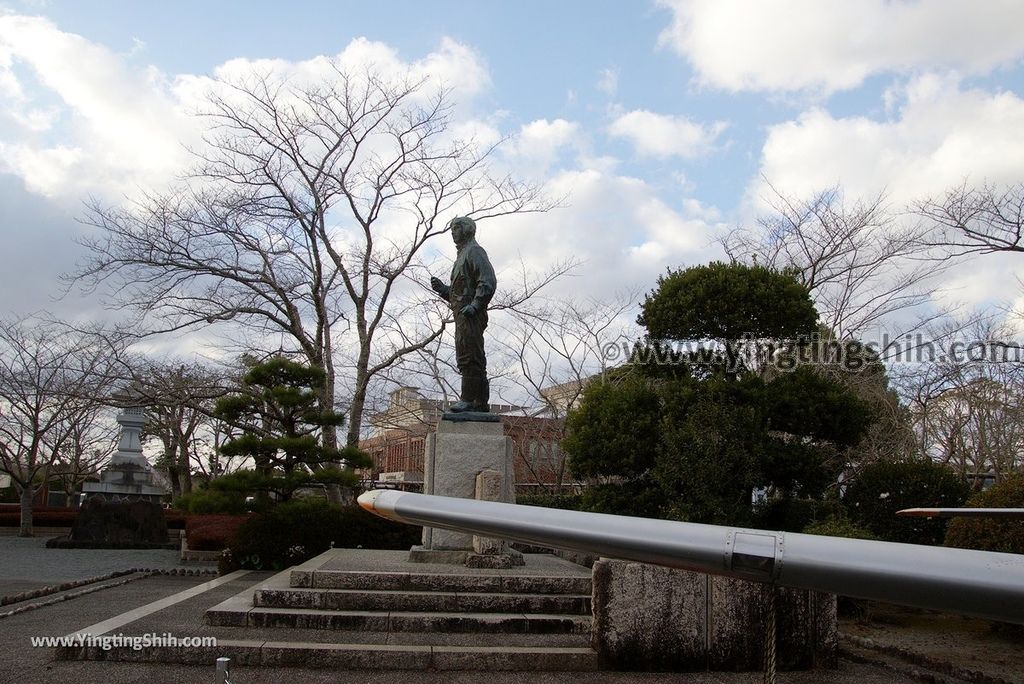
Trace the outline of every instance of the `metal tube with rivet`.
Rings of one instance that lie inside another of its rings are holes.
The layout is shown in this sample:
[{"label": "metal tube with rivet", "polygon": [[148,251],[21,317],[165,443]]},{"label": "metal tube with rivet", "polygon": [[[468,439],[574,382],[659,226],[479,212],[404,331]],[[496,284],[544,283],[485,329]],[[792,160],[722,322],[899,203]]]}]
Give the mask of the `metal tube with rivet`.
[{"label": "metal tube with rivet", "polygon": [[368,511],[396,521],[604,555],[610,557],[862,598],[1024,624],[1024,555],[707,525],[435,496],[390,490],[374,490],[359,496],[359,504]]}]

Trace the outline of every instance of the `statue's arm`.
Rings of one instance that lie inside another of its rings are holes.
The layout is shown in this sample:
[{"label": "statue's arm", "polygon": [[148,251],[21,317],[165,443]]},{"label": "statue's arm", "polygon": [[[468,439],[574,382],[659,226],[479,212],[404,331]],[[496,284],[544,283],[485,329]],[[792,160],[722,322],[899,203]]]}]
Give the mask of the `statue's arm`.
[{"label": "statue's arm", "polygon": [[477,310],[485,310],[496,290],[496,277],[492,266],[486,253],[482,248],[478,248],[472,255],[471,266],[475,272],[477,285],[474,293],[473,304]]}]

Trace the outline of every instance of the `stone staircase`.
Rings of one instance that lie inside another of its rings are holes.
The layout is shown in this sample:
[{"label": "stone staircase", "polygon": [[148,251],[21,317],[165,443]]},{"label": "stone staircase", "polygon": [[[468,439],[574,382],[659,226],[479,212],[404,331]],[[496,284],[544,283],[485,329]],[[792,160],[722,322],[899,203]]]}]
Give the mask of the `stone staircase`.
[{"label": "stone staircase", "polygon": [[[546,554],[529,554],[522,568],[495,570],[407,562],[407,552],[334,549],[295,568],[280,573],[206,610],[206,624],[217,629],[225,648],[217,648],[240,664],[301,664],[307,667],[397,669],[541,671],[590,671],[598,669],[597,653],[589,646],[591,619],[591,571]],[[230,631],[237,631],[241,639],[231,639]],[[251,638],[254,634],[267,636],[265,640]]]}]

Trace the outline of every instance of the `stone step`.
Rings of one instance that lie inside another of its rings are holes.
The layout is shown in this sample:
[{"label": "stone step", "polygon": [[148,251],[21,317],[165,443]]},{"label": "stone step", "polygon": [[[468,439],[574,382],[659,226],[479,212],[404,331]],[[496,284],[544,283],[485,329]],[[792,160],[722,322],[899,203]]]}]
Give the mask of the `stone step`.
[{"label": "stone step", "polygon": [[291,570],[289,585],[294,588],[337,589],[386,591],[435,591],[463,593],[565,594],[574,595],[590,595],[592,584],[590,576],[552,576],[509,574],[449,574],[439,573]]},{"label": "stone step", "polygon": [[281,588],[273,587],[255,589],[253,602],[256,607],[317,609],[322,610],[387,611],[525,613],[564,614],[591,615],[591,595],[552,594],[487,593],[481,592],[401,591]]},{"label": "stone step", "polygon": [[353,630],[383,632],[427,632],[531,634],[584,634],[590,631],[591,617],[582,615],[470,612],[460,613],[405,611],[346,611],[292,608],[276,608],[226,605],[227,601],[206,611],[207,624],[214,626],[259,627],[291,627],[307,629]]},{"label": "stone step", "polygon": [[186,648],[149,647],[136,650],[130,647],[115,647],[105,650],[95,647],[66,647],[58,650],[57,659],[172,663],[208,665],[220,657],[230,657],[235,666],[288,667],[379,670],[484,671],[593,671],[598,669],[597,653],[589,648],[522,646],[488,646],[357,644],[303,642],[278,642],[262,640],[219,640],[216,646]]}]

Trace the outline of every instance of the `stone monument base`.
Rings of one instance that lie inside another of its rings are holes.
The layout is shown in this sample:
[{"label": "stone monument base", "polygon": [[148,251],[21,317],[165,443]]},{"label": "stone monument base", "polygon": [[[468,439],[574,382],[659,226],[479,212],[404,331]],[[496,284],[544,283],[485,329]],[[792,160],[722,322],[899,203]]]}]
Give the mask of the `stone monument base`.
[{"label": "stone monument base", "polygon": [[472,411],[464,412],[445,412],[442,416],[442,421],[457,422],[473,422],[496,423],[500,423],[500,416],[496,414],[488,412]]},{"label": "stone monument base", "polygon": [[167,525],[162,507],[158,502],[143,500],[121,501],[108,500],[99,495],[93,495],[86,500],[81,507],[68,537],[55,540],[52,546],[66,548],[176,548],[168,539]]}]

